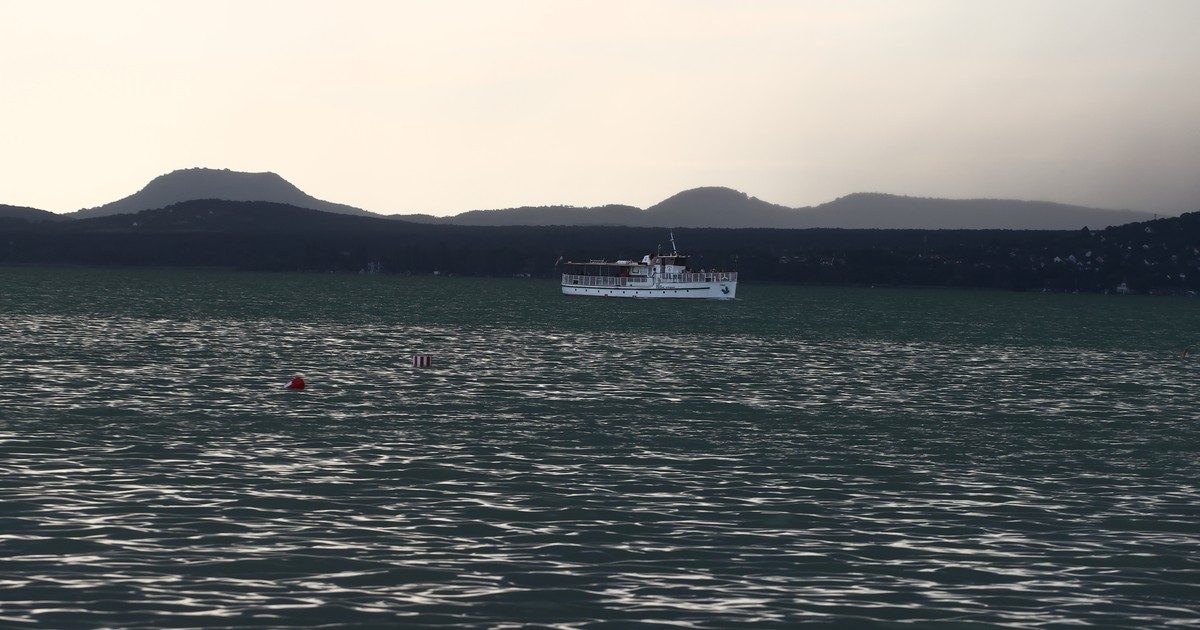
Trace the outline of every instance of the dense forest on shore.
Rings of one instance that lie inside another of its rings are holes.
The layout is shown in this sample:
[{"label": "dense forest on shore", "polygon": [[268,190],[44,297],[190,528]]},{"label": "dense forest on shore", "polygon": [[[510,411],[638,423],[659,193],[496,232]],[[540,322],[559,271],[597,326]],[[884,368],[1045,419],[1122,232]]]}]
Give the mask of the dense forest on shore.
[{"label": "dense forest on shore", "polygon": [[[469,226],[425,224],[323,212],[274,203],[195,200],[145,212],[71,221],[40,222],[11,218],[0,219],[0,264],[224,267],[242,270],[356,272],[376,267],[383,273],[494,276],[529,275],[551,277],[558,273],[557,260],[637,258],[669,243],[666,229],[589,226]],[[675,229],[676,240],[697,268],[738,270],[743,281],[839,284],[983,287],[1018,290],[1113,291],[1124,283],[1132,292],[1183,293],[1200,291],[1200,212],[1097,230],[1051,231],[979,230],[781,229]]]}]

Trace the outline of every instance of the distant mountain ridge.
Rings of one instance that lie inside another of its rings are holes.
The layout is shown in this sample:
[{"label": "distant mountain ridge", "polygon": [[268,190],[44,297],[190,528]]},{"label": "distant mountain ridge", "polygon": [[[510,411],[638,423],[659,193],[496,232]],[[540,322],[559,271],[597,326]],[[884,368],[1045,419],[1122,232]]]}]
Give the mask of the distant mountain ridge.
[{"label": "distant mountain ridge", "polygon": [[231,201],[265,201],[330,212],[364,216],[380,216],[375,213],[351,206],[322,200],[307,194],[274,172],[257,173],[233,171],[226,169],[192,168],[177,170],[155,178],[139,191],[129,196],[98,207],[84,209],[64,215],[68,218],[90,218],[118,214],[125,214],[165,207],[176,203],[197,199],[221,199]]},{"label": "distant mountain ridge", "polygon": [[992,199],[946,199],[909,197],[879,193],[854,193],[821,205],[797,208],[771,203],[730,188],[704,187],[683,191],[645,209],[629,205],[614,204],[595,207],[551,206],[468,211],[445,218],[426,214],[386,215],[315,198],[273,172],[254,173],[206,168],[180,169],[155,178],[139,191],[118,201],[62,215],[26,208],[0,205],[0,218],[20,218],[28,220],[75,219],[133,213],[197,199],[218,199],[230,201],[261,201],[341,214],[397,219],[416,223],[483,226],[618,226],[672,228],[764,228],[787,229],[824,228],[907,229],[1032,229],[1047,230],[1099,228],[1151,219],[1151,214],[1127,210],[1111,210],[1047,202]]},{"label": "distant mountain ridge", "polygon": [[520,225],[531,226],[569,225],[578,226],[636,226],[642,224],[644,211],[634,206],[614,204],[596,207],[551,206],[535,207],[529,206],[498,210],[474,210],[447,217],[440,217],[426,214],[416,215],[390,215],[391,218],[413,222],[457,225],[490,226]]},{"label": "distant mountain ridge", "polygon": [[1028,229],[1055,230],[1116,225],[1151,219],[1151,214],[1127,210],[1111,210],[1046,202],[985,199],[964,200],[908,197],[878,193],[855,193],[815,207],[794,208],[767,202],[728,187],[702,187],[681,192],[644,210],[631,206],[576,207],[562,206],[473,211],[447,217],[434,217],[427,215],[403,215],[394,217],[418,222],[466,225],[619,225],[634,227],[747,228],[802,229],[811,228],[912,229]]},{"label": "distant mountain ridge", "polygon": [[807,211],[804,220],[807,227],[934,229],[1032,229],[1051,230],[1114,226],[1153,219],[1153,214],[1138,211],[1103,209],[1050,202],[997,199],[952,199],[911,197],[877,193],[855,193],[815,207]]}]

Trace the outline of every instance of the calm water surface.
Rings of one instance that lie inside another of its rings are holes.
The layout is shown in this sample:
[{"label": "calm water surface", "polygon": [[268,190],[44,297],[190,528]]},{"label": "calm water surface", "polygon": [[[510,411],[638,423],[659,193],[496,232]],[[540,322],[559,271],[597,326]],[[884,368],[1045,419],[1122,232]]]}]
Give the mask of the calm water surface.
[{"label": "calm water surface", "polygon": [[[546,281],[245,274],[184,271],[0,269],[0,626],[160,628],[319,625],[627,626],[633,622],[697,628],[812,623],[851,627],[928,626],[1195,626],[1200,620],[1200,362],[1179,352],[1200,339],[1200,299],[743,285],[735,303],[565,299]],[[304,393],[281,389],[293,372],[310,380]],[[417,352],[435,355],[433,370],[408,367]]]}]

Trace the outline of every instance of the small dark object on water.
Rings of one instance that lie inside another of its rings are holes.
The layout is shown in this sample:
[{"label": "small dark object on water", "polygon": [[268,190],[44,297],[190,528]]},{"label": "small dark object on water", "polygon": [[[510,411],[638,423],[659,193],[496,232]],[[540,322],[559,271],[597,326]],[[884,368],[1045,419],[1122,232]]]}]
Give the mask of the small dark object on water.
[{"label": "small dark object on water", "polygon": [[294,376],[288,384],[287,383],[286,389],[291,390],[301,390],[305,389],[306,384],[303,378],[299,376]]}]

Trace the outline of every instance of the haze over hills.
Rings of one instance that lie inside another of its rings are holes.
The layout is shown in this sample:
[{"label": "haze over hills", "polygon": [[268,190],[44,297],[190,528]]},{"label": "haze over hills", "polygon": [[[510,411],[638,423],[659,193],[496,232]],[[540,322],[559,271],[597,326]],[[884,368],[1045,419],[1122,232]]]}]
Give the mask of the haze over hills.
[{"label": "haze over hills", "polygon": [[820,227],[918,229],[1031,229],[1046,230],[1077,229],[1087,226],[1100,228],[1153,219],[1153,214],[1138,211],[1102,209],[1050,202],[997,199],[950,199],[910,197],[878,193],[855,193],[809,209],[803,209],[799,224],[786,227]]},{"label": "haze over hills", "polygon": [[222,199],[232,201],[266,201],[343,214],[370,216],[379,216],[374,213],[352,206],[325,201],[307,194],[274,172],[255,173],[234,171],[226,169],[192,168],[177,170],[155,178],[139,191],[125,198],[93,208],[84,209],[64,215],[69,218],[87,218],[117,214],[123,214],[158,208],[193,199]]},{"label": "haze over hills", "polygon": [[58,217],[73,219],[132,213],[196,199],[219,199],[231,201],[262,201],[341,214],[382,217],[420,223],[485,226],[526,225],[728,228],[768,228],[787,229],[824,228],[937,229],[1031,229],[1050,230],[1117,225],[1150,219],[1150,214],[1127,210],[1109,210],[1047,202],[988,199],[944,199],[908,197],[878,193],[855,193],[818,206],[797,208],[771,203],[726,187],[704,187],[683,191],[643,210],[634,206],[614,204],[595,207],[552,206],[470,211],[443,218],[426,214],[386,215],[315,198],[273,172],[255,173],[193,167],[175,171],[155,178],[141,190],[116,202],[57,216],[30,208],[0,211],[0,216],[39,220]]}]

